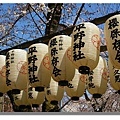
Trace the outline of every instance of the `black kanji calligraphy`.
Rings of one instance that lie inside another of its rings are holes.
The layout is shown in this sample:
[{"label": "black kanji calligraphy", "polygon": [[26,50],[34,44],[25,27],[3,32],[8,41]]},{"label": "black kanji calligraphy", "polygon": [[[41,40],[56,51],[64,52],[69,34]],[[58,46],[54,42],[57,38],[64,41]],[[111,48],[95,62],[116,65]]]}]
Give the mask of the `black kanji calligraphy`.
[{"label": "black kanji calligraphy", "polygon": [[62,48],[63,44],[63,38],[64,37],[60,36],[59,43],[59,50],[63,50],[63,46]]},{"label": "black kanji calligraphy", "polygon": [[33,75],[35,72],[36,71],[37,71],[38,66],[35,66],[35,64],[32,64],[32,66],[28,66],[29,75],[32,71]]},{"label": "black kanji calligraphy", "polygon": [[8,61],[6,61],[6,68],[9,68],[10,66],[10,62]]},{"label": "black kanji calligraphy", "polygon": [[80,50],[83,46],[84,48],[85,43],[81,41],[78,43],[74,43],[73,46],[73,51],[77,51],[75,50],[78,49]]},{"label": "black kanji calligraphy", "polygon": [[92,82],[93,78],[93,76],[94,72],[92,71],[90,71],[89,80],[90,84]]},{"label": "black kanji calligraphy", "polygon": [[32,63],[36,63],[34,62],[38,60],[36,55],[32,55],[34,56],[30,56],[28,59],[28,64]]},{"label": "black kanji calligraphy", "polygon": [[58,57],[53,57],[52,61],[51,59],[52,63],[50,63],[54,66],[56,66],[59,61],[58,62]]},{"label": "black kanji calligraphy", "polygon": [[32,93],[28,93],[28,97],[29,99],[33,99]]},{"label": "black kanji calligraphy", "polygon": [[14,56],[12,57],[11,55],[11,63],[14,63]]},{"label": "black kanji calligraphy", "polygon": [[119,35],[120,37],[120,30],[119,32],[117,28],[111,31],[111,38],[113,39],[118,37]]},{"label": "black kanji calligraphy", "polygon": [[34,55],[32,54],[35,52],[37,52],[35,45],[34,47],[29,48],[28,54]]},{"label": "black kanji calligraphy", "polygon": [[119,25],[119,21],[118,23],[117,18],[112,18],[114,19],[109,20],[109,24],[107,25],[109,25],[108,29],[110,29],[114,28]]},{"label": "black kanji calligraphy", "polygon": [[89,81],[92,82],[93,78],[93,76],[89,76]]},{"label": "black kanji calligraphy", "polygon": [[70,88],[74,88],[74,86],[70,83],[68,83],[67,87]]},{"label": "black kanji calligraphy", "polygon": [[16,96],[15,95],[14,100],[18,100],[18,96]]},{"label": "black kanji calligraphy", "polygon": [[14,56],[14,49],[11,54],[11,56]]},{"label": "black kanji calligraphy", "polygon": [[10,57],[10,53],[8,52],[6,56],[6,60],[8,60]]},{"label": "black kanji calligraphy", "polygon": [[30,83],[34,83],[39,81],[37,77],[34,75],[29,75],[29,79]]},{"label": "black kanji calligraphy", "polygon": [[76,26],[74,30],[74,32],[78,30],[79,32],[81,28],[85,28],[83,29],[87,28],[85,26],[85,24],[80,24]]},{"label": "black kanji calligraphy", "polygon": [[6,77],[8,77],[10,73],[10,69],[7,69],[6,72]]},{"label": "black kanji calligraphy", "polygon": [[50,95],[51,94],[51,90],[48,89],[47,91],[47,95]]},{"label": "black kanji calligraphy", "polygon": [[58,75],[62,75],[60,74],[61,70],[54,66],[53,73],[55,76],[56,78]]},{"label": "black kanji calligraphy", "polygon": [[7,86],[11,85],[11,80],[7,79],[6,80],[6,84]]},{"label": "black kanji calligraphy", "polygon": [[118,50],[120,49],[120,40],[116,40],[116,38],[113,44],[112,42],[113,46],[113,49]]},{"label": "black kanji calligraphy", "polygon": [[95,88],[95,87],[94,83],[90,82],[88,85],[89,89],[94,88]]},{"label": "black kanji calligraphy", "polygon": [[52,47],[56,45],[57,45],[57,41],[55,37],[54,40],[53,38],[50,42],[50,47]]},{"label": "black kanji calligraphy", "polygon": [[117,53],[115,59],[116,60],[120,63],[120,49],[116,51],[118,52]]},{"label": "black kanji calligraphy", "polygon": [[77,40],[82,40],[83,37],[85,37],[85,35],[84,31],[81,31],[77,33],[74,35],[74,42]]},{"label": "black kanji calligraphy", "polygon": [[51,49],[51,56],[56,56],[54,55],[58,54],[58,50],[55,48],[57,47]]},{"label": "black kanji calligraphy", "polygon": [[95,73],[92,71],[90,71],[90,75],[93,75]]},{"label": "black kanji calligraphy", "polygon": [[74,61],[85,58],[84,53],[83,53],[79,50],[78,52],[74,51],[73,52],[73,59]]}]

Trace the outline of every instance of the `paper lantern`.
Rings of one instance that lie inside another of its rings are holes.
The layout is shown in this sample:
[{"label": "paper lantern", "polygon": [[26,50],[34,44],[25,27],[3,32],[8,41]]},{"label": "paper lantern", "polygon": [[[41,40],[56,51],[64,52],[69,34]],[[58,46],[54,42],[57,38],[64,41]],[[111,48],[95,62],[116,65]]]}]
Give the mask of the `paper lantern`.
[{"label": "paper lantern", "polygon": [[20,107],[20,108],[31,107],[29,102],[28,99],[28,93],[27,88],[26,90],[22,90],[21,89],[20,94],[13,94],[13,98],[16,105]]},{"label": "paper lantern", "polygon": [[59,83],[55,81],[51,78],[50,84],[49,87],[48,86],[45,90],[45,95],[47,100],[52,104],[58,104],[58,103],[63,97],[64,91],[64,87],[59,86],[58,84]]},{"label": "paper lantern", "polygon": [[105,22],[104,31],[106,42],[107,47],[109,56],[109,58],[111,62],[115,68],[120,69],[120,13],[119,15],[115,15],[111,17]]},{"label": "paper lantern", "polygon": [[65,90],[68,96],[72,98],[71,99],[75,101],[79,100],[79,96],[80,98],[84,93],[86,86],[86,80],[88,76],[86,75],[80,74],[76,68],[75,73],[75,75],[73,79],[71,79],[73,80],[69,82],[68,86],[65,86]]},{"label": "paper lantern", "polygon": [[120,69],[115,68],[112,64],[109,58],[108,62],[109,70],[110,84],[113,89],[117,90],[120,95]]},{"label": "paper lantern", "polygon": [[97,65],[99,60],[100,48],[100,31],[98,27],[92,23],[88,22],[83,22],[85,23],[82,23],[78,25],[73,29],[72,36],[72,46],[71,44],[72,50],[72,60],[75,66],[75,68],[79,70],[79,73],[84,74],[89,74],[90,71],[94,69]]},{"label": "paper lantern", "polygon": [[72,62],[69,59],[67,55],[67,51],[66,51],[71,45],[71,37],[70,37],[66,35],[59,35],[57,36],[56,36],[51,39],[50,40],[48,46],[48,50],[50,58],[50,65],[51,75],[54,80],[59,83],[60,86],[66,86],[70,80],[71,81],[73,79],[75,71],[75,69]]},{"label": "paper lantern", "polygon": [[105,60],[105,59],[100,56],[99,58],[99,62],[97,66],[94,70],[90,72],[87,83],[87,89],[89,93],[93,95],[94,98],[100,98],[102,95],[103,94],[106,92],[107,88],[108,74],[107,68],[107,64]]},{"label": "paper lantern", "polygon": [[31,107],[39,107],[39,105],[43,103],[45,98],[45,91],[41,92],[35,91],[35,88],[31,87],[29,87],[28,92],[28,99],[29,103],[33,106]]},{"label": "paper lantern", "polygon": [[8,90],[8,88],[6,84],[6,69],[5,62],[6,56],[2,55],[0,55],[0,97],[4,95],[3,94],[7,92]]},{"label": "paper lantern", "polygon": [[50,65],[49,61],[48,50],[48,46],[46,44],[40,43],[36,43],[38,44],[34,44],[29,47],[28,54],[28,66],[29,76],[29,80],[30,86],[35,88],[35,91],[39,91],[40,92],[44,91],[44,87],[48,87],[51,77],[50,72],[49,63]]},{"label": "paper lantern", "polygon": [[9,88],[9,90],[12,90],[13,92],[13,94],[17,94],[17,93],[19,94],[21,89],[22,90],[23,90],[27,88],[28,76],[28,71],[27,56],[27,52],[25,50],[19,49],[13,49],[9,51],[8,51],[6,55],[6,83]]}]

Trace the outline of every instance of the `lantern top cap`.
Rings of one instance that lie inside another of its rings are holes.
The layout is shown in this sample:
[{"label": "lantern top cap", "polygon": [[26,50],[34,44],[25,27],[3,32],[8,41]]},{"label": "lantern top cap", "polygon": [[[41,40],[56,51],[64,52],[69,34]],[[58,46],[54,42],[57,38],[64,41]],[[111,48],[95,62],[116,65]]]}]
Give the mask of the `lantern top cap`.
[{"label": "lantern top cap", "polygon": [[51,38],[52,39],[57,38],[58,37],[62,37],[60,38],[65,37],[72,38],[70,36],[66,35],[57,35]]},{"label": "lantern top cap", "polygon": [[10,50],[6,53],[14,51],[18,52],[21,51],[26,52],[26,50],[22,49],[12,49]]},{"label": "lantern top cap", "polygon": [[115,18],[116,17],[120,17],[120,14],[116,14],[118,15],[114,15],[110,17],[106,20],[106,22],[110,20],[111,19]]},{"label": "lantern top cap", "polygon": [[4,55],[0,55],[0,57],[5,57],[3,58],[7,57]]},{"label": "lantern top cap", "polygon": [[77,26],[81,24],[85,24],[97,26],[98,25],[93,24],[95,23],[89,22],[82,22],[79,24],[75,26]]},{"label": "lantern top cap", "polygon": [[85,29],[87,26],[87,30],[88,28],[93,29],[98,29],[99,30],[98,26],[91,22],[81,22],[81,23],[75,26],[73,30],[75,33],[75,31],[79,31],[81,29]]},{"label": "lantern top cap", "polygon": [[48,47],[46,44],[42,43],[37,43],[30,45],[29,48],[35,46],[43,46]]}]

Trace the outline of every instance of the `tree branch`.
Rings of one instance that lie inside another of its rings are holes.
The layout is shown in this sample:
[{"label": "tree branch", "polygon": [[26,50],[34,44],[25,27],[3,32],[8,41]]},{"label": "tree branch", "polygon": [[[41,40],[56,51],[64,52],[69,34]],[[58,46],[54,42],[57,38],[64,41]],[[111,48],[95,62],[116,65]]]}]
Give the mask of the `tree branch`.
[{"label": "tree branch", "polygon": [[15,21],[12,25],[10,29],[9,29],[5,35],[0,38],[0,41],[10,34],[10,32],[18,21],[25,15],[20,15]]},{"label": "tree branch", "polygon": [[[71,26],[67,28],[66,29],[49,35],[46,35],[46,36],[31,40],[32,41],[25,42],[21,44],[15,46],[11,48],[3,50],[0,51],[0,54],[6,54],[7,51],[16,48],[14,49],[19,48],[24,49],[29,47],[30,45],[40,42],[47,44],[48,44],[49,40],[53,37],[57,35],[63,34],[68,35],[70,35],[72,32],[74,28],[74,26]],[[116,15],[120,13],[120,11],[116,11],[116,12],[108,14],[102,17],[96,18],[88,22],[91,22],[97,25],[102,24],[110,17],[114,15]],[[100,52],[108,51],[107,50],[107,49],[106,45],[100,47]]]},{"label": "tree branch", "polygon": [[36,14],[45,25],[46,23],[41,17],[29,3],[29,6]]},{"label": "tree branch", "polygon": [[108,18],[118,14],[120,14],[120,11],[115,11],[117,12],[110,13],[104,16],[97,18],[94,19],[89,21],[90,22],[95,24],[98,25],[105,23],[105,22]]},{"label": "tree branch", "polygon": [[63,107],[64,109],[64,105],[65,106],[72,100],[70,99],[59,109],[57,110],[60,111]]},{"label": "tree branch", "polygon": [[28,8],[30,15],[34,23],[42,36],[43,36],[42,32],[41,31],[37,25],[31,13],[29,8]]},{"label": "tree branch", "polygon": [[86,3],[83,3],[79,10],[79,11],[76,18],[75,19],[74,23],[72,24],[75,25],[78,19],[83,8],[85,4]]},{"label": "tree branch", "polygon": [[[48,11],[47,17],[47,21],[48,21],[46,25],[45,35],[48,35],[53,33],[57,30],[61,16],[62,8],[60,7],[64,4],[62,3],[55,3],[57,4],[53,3],[49,3],[48,6],[50,10],[51,11]],[[54,10],[52,13],[52,9],[54,8]]]}]

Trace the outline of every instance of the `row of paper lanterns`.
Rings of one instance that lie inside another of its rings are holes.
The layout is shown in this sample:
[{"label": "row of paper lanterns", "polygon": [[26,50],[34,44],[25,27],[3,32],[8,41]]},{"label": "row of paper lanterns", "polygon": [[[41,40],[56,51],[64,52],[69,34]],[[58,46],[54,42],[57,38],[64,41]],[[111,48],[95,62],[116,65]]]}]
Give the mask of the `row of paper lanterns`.
[{"label": "row of paper lanterns", "polygon": [[[106,60],[100,56],[100,32],[98,27],[92,23],[88,22],[84,22],[76,26],[73,31],[71,37],[64,35],[59,35],[54,37],[50,40],[48,45],[41,43],[34,44],[29,47],[28,52],[24,50],[18,49],[14,49],[7,52],[6,56],[0,55],[0,66],[1,70],[0,75],[0,93],[4,93],[10,90],[12,90],[14,94],[14,99],[17,105],[38,104],[42,104],[45,98],[49,101],[53,102],[54,104],[62,99],[64,92],[64,88],[68,96],[70,96],[73,100],[77,100],[84,94],[84,90],[87,88],[88,91],[96,97],[100,97],[103,93],[104,94],[107,88],[108,75],[107,66]],[[118,74],[119,76],[119,68],[120,68],[118,48],[119,46],[119,23],[115,20],[119,20],[119,14],[108,19],[105,24],[105,36],[107,41],[108,39],[107,45],[109,56],[109,73],[111,86],[116,90],[120,91],[119,79]],[[112,32],[111,28],[117,28]],[[114,49],[118,50],[116,54]],[[108,27],[108,25],[112,25],[112,27]],[[114,41],[117,41],[116,45]],[[108,47],[110,43],[111,47]],[[115,45],[117,46],[116,49]]]}]

